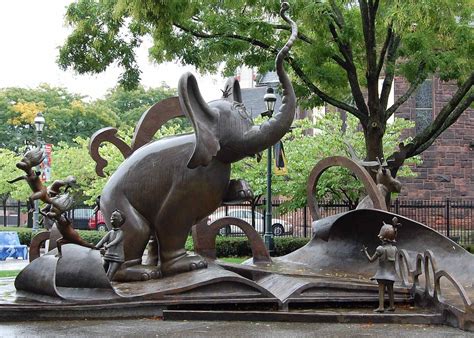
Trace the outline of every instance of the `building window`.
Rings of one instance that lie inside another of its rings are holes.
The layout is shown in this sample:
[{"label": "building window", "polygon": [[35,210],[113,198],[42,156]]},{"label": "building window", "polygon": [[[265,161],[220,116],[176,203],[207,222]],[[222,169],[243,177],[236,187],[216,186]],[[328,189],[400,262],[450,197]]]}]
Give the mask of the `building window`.
[{"label": "building window", "polygon": [[430,79],[424,81],[420,86],[415,94],[415,109],[416,117],[415,115],[416,130],[416,134],[419,134],[421,132],[433,122],[433,107],[432,80]]}]

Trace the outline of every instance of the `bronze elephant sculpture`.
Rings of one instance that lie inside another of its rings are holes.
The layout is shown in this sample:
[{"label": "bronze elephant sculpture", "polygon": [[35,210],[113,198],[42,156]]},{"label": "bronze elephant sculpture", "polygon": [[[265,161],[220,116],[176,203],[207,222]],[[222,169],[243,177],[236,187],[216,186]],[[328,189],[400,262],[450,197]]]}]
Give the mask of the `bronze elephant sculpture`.
[{"label": "bronze elephant sculpture", "polygon": [[[144,145],[132,151],[121,143],[127,158],[110,178],[101,195],[100,207],[107,221],[114,209],[120,209],[127,218],[123,225],[125,262],[116,276],[116,280],[146,279],[161,275],[169,275],[206,267],[206,261],[199,256],[188,255],[183,247],[192,226],[210,214],[222,204],[230,181],[231,164],[248,156],[252,156],[274,144],[283,137],[290,127],[294,118],[296,101],[294,90],[283,66],[283,62],[295,40],[297,32],[296,24],[284,14],[289,7],[286,3],[282,5],[281,16],[293,27],[291,36],[276,58],[276,69],[283,93],[281,107],[273,117],[259,126],[254,125],[242,102],[239,84],[235,81],[229,82],[222,99],[206,103],[201,96],[195,77],[188,72],[180,78],[178,90],[180,108],[193,125],[194,133],[164,138]],[[149,254],[148,265],[141,265],[142,256],[151,235],[155,237],[157,245],[148,250]],[[150,264],[156,267],[157,274],[150,274]]]}]

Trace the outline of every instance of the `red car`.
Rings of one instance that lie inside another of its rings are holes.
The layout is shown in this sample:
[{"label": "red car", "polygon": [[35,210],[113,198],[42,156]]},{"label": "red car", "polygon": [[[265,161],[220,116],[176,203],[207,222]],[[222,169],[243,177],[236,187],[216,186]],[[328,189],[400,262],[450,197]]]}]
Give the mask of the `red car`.
[{"label": "red car", "polygon": [[88,228],[91,230],[103,231],[107,231],[108,229],[106,224],[105,219],[101,211],[100,210],[95,214],[94,214],[89,218],[88,223]]}]

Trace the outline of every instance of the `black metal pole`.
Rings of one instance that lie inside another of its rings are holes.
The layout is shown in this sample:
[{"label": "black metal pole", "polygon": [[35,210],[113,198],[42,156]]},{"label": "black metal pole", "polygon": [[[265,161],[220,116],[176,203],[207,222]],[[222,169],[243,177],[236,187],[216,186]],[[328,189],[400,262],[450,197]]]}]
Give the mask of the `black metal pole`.
[{"label": "black metal pole", "polygon": [[308,237],[307,236],[307,208],[306,205],[303,209],[304,223],[304,238]]},{"label": "black metal pole", "polygon": [[17,227],[19,227],[21,222],[20,213],[21,215],[21,202],[19,201],[17,201]]},{"label": "black metal pole", "polygon": [[450,200],[448,197],[446,200],[446,223],[447,221],[446,237],[450,238]]},{"label": "black metal pole", "polygon": [[6,201],[7,200],[3,200],[3,212],[4,224],[3,222],[4,227],[6,227],[8,222],[7,212]]},{"label": "black metal pole", "polygon": [[[37,231],[39,228],[39,202],[36,198],[36,200],[34,200],[34,204],[33,223],[33,231]],[[36,145],[38,148],[42,148],[40,131],[38,129],[36,132]],[[39,164],[36,168],[36,171],[40,172],[40,166]]]},{"label": "black metal pole", "polygon": [[271,227],[272,227],[272,189],[271,185],[272,179],[272,147],[270,146],[267,150],[267,183],[266,206],[266,215],[265,229],[264,240],[266,248],[270,253],[273,249],[273,235]]}]

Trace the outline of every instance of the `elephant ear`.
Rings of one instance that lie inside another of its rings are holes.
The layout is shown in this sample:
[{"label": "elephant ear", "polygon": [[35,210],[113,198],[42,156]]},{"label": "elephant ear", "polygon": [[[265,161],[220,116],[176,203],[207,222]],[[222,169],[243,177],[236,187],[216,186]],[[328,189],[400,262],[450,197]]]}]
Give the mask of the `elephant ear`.
[{"label": "elephant ear", "polygon": [[224,99],[231,102],[235,102],[242,103],[242,96],[239,81],[233,77],[229,77],[226,82],[224,89],[225,90],[221,90],[223,94],[222,97]]},{"label": "elephant ear", "polygon": [[219,112],[215,109],[210,108],[201,96],[195,77],[189,72],[181,76],[178,87],[179,101],[182,109],[186,116],[191,120],[196,136],[196,141],[194,151],[186,167],[192,169],[201,166],[207,166],[220,149],[220,145],[217,135],[217,125],[219,116]]}]

